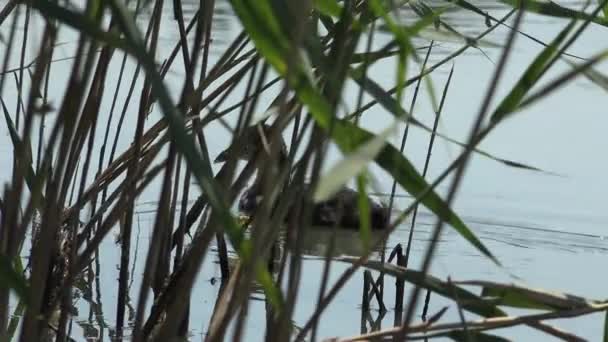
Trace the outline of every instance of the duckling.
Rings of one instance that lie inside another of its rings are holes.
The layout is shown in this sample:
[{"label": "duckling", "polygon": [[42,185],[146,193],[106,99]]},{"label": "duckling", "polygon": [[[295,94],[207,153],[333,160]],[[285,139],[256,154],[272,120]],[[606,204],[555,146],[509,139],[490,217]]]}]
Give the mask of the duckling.
[{"label": "duckling", "polygon": [[[317,226],[324,226],[331,227],[336,226],[349,229],[358,229],[361,225],[358,203],[359,192],[344,185],[335,195],[328,199],[314,204],[312,210],[312,225]],[[236,144],[231,145],[216,157],[215,163],[225,162],[230,156],[245,161],[255,158],[256,154],[264,148],[264,142],[269,137],[270,127],[264,123],[245,128]],[[240,212],[252,217],[262,199],[262,190],[261,181],[258,176],[253,184],[240,196],[238,207]],[[375,229],[383,229],[388,226],[389,216],[388,208],[368,197],[371,227]],[[279,164],[287,162],[287,150],[284,140],[280,138]],[[305,183],[302,190],[305,198],[309,198],[308,194],[313,190],[311,184]]]}]

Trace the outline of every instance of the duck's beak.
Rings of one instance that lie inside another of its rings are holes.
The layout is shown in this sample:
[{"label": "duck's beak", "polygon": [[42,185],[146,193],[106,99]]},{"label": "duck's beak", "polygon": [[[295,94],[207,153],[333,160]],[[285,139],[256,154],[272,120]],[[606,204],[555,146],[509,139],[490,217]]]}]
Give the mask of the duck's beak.
[{"label": "duck's beak", "polygon": [[228,153],[229,149],[227,149],[219,153],[218,156],[215,158],[214,163],[220,163],[225,162],[228,158]]}]

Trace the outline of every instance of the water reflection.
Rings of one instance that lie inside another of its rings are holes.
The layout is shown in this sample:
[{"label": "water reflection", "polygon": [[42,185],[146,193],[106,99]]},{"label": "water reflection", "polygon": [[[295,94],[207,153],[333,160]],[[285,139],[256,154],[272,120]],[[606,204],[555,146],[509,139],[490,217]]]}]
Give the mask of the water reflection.
[{"label": "water reflection", "polygon": [[[339,228],[333,229],[326,227],[311,227],[302,234],[301,242],[303,254],[315,257],[327,257],[325,256],[335,257],[344,255],[351,256],[360,256],[365,253],[367,244],[363,242],[361,233],[356,230],[345,229]],[[379,246],[375,249],[375,253],[379,253],[383,248],[377,243],[381,240],[382,231],[372,230],[369,243],[370,246]],[[376,257],[372,254],[372,258]]]},{"label": "water reflection", "polygon": [[[215,1],[213,13],[213,21],[211,27],[211,37],[213,41],[211,52],[213,54],[218,54],[223,51],[234,27],[237,26],[229,3],[225,0]],[[166,0],[163,10],[164,25],[162,27],[159,42],[165,42],[169,47],[180,40],[180,35],[177,23],[174,18],[174,2]],[[201,2],[196,0],[184,0],[180,2],[186,27],[189,24],[197,13]],[[140,19],[141,23],[149,23],[150,11],[145,11]],[[187,38],[194,41],[194,34],[190,34]]]},{"label": "water reflection", "polygon": [[[323,260],[328,256],[331,258],[341,256],[359,257],[365,254],[367,246],[371,246],[375,247],[370,257],[372,259],[379,259],[384,247],[380,242],[382,237],[382,231],[371,230],[368,243],[364,242],[359,231],[350,229],[312,226],[303,231],[299,241],[303,258],[307,260]],[[282,231],[276,243],[273,272],[277,275],[282,260],[290,255],[285,254],[286,235],[284,230]],[[234,269],[239,261],[238,255],[231,249],[228,253],[228,263],[230,271]],[[262,294],[261,288],[254,286],[254,293]],[[212,283],[214,284],[220,279],[212,278]],[[219,265],[219,261],[217,257],[215,262]],[[213,251],[217,254],[217,248]]]}]

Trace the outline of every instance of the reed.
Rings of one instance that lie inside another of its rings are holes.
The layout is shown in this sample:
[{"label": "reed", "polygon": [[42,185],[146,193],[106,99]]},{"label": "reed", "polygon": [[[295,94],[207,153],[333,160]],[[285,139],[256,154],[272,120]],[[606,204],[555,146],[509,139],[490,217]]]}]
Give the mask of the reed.
[{"label": "reed", "polygon": [[[524,108],[553,95],[558,88],[578,77],[587,77],[605,91],[605,77],[595,68],[608,57],[608,48],[586,59],[568,52],[589,26],[608,26],[608,1],[594,2],[579,10],[539,1],[496,1],[512,8],[503,18],[495,18],[468,1],[444,1],[432,8],[423,1],[344,0],[306,1],[200,1],[189,15],[182,1],[86,1],[75,5],[44,0],[24,1],[9,0],[0,11],[0,25],[5,25],[0,90],[3,117],[12,149],[11,165],[4,170],[0,204],[0,341],[85,340],[89,334],[111,335],[112,340],[154,341],[187,340],[192,330],[203,327],[206,341],[247,340],[247,319],[266,320],[259,338],[278,341],[325,338],[321,318],[352,276],[363,275],[361,335],[336,340],[450,338],[460,340],[500,340],[491,330],[524,325],[563,340],[582,340],[579,336],[550,325],[544,321],[608,311],[606,302],[487,280],[446,281],[428,274],[445,229],[452,229],[477,253],[500,268],[501,262],[452,207],[472,154],[521,170],[548,175],[548,170],[495,155],[479,148],[481,141]],[[466,142],[456,140],[438,131],[457,59],[469,49],[497,48],[501,51]],[[304,274],[303,264],[316,202],[329,199],[350,182],[356,183],[360,230],[353,233],[361,244],[360,257],[337,256],[340,227],[333,227],[328,249],[323,252],[321,274]],[[221,167],[213,163],[219,130],[226,128],[232,146],[249,144],[241,132],[260,122],[271,128],[262,137],[264,147],[240,168],[236,156],[229,156]],[[529,39],[542,48],[505,96],[498,95],[497,87],[509,63],[515,39]],[[389,196],[390,223],[382,230],[371,232],[369,193],[377,182],[372,165],[381,168],[394,184]],[[408,264],[419,205],[437,217],[420,271]],[[204,310],[195,294],[204,267],[218,262],[221,282],[208,322],[192,321]],[[544,42],[523,31],[520,24],[532,13],[569,20],[550,42]],[[255,172],[262,192],[256,213],[242,223],[231,208]],[[447,10],[466,11],[489,26],[474,38],[459,32],[443,19]],[[460,147],[463,151],[432,180],[426,175],[437,140]],[[429,135],[422,173],[404,149],[411,126]],[[226,7],[236,17],[240,33],[224,43],[215,34],[218,18]],[[459,312],[459,323],[442,320],[446,307],[432,314],[428,308],[431,292],[448,299]],[[410,218],[408,245],[398,244],[387,261],[384,254],[390,234]],[[459,41],[460,47],[433,63],[432,52],[442,43],[421,38],[430,30],[440,39]],[[437,106],[429,126],[414,109],[420,91]],[[373,108],[391,114],[383,132],[374,132],[364,124]],[[438,105],[431,77],[449,62],[453,63]],[[388,87],[374,77],[373,69],[381,63],[395,64],[394,79]],[[318,277],[318,293],[315,299],[301,298],[303,278]],[[137,208],[144,199],[155,198],[151,223],[143,223]],[[543,77],[564,59],[573,67],[547,83]],[[396,280],[395,308],[388,307],[384,277]],[[296,309],[303,299],[316,303],[309,317],[296,319]],[[254,315],[251,295],[262,292],[266,315]],[[501,26],[510,32],[503,42],[490,42],[487,35]],[[403,211],[395,205],[398,188],[413,198]],[[344,157],[326,172],[331,147],[339,149]],[[394,328],[379,328],[387,310],[395,310]],[[101,297],[108,277],[115,281],[113,298]],[[422,323],[416,320],[422,290],[427,291]],[[177,39],[166,49],[165,28],[175,28]],[[397,129],[404,129],[400,149],[389,143]],[[450,177],[448,196],[440,197],[436,187]],[[345,99],[353,85],[357,90],[352,110]],[[544,310],[514,316],[506,308]],[[414,95],[408,110],[401,105],[411,90]],[[349,265],[340,275],[334,270],[337,261]],[[109,250],[117,259],[116,265],[102,258]],[[282,155],[283,136],[289,136],[287,156]],[[372,319],[374,297],[380,312],[376,320]],[[87,315],[75,310],[88,307],[88,321],[76,319]],[[73,37],[70,49],[64,47],[65,37]],[[56,55],[67,49],[71,55],[65,59]],[[406,7],[415,18],[402,18]],[[608,325],[599,334],[608,340]],[[406,285],[413,286],[405,303]],[[308,183],[314,191],[300,191]],[[370,270],[381,274],[375,281]]]}]

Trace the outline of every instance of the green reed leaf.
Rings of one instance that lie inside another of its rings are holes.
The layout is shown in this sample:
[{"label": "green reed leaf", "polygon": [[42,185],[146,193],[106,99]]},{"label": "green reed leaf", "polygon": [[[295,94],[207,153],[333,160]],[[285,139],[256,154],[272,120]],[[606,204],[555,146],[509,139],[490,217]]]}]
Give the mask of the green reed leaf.
[{"label": "green reed leaf", "polygon": [[341,16],[342,8],[337,1],[333,0],[313,0],[313,5],[315,9],[326,16],[339,17]]},{"label": "green reed leaf", "polygon": [[[512,340],[495,335],[480,332],[476,331],[465,331],[459,330],[461,331],[451,331],[447,332],[444,336],[445,336],[455,341],[460,341],[467,342],[471,341],[482,342],[507,342]],[[440,334],[438,335],[444,335]]]},{"label": "green reed leaf", "polygon": [[461,282],[458,284],[482,286],[482,296],[487,297],[491,297],[496,300],[497,305],[502,305],[519,308],[545,310],[568,310],[580,308],[589,308],[595,304],[601,304],[601,302],[591,300],[570,294],[556,292],[552,292],[513,284],[504,284],[486,281],[471,281],[467,282]]},{"label": "green reed leaf", "polygon": [[[561,6],[552,1],[547,1],[527,0],[523,2],[525,10],[544,15],[556,17],[583,20],[588,20],[602,26],[608,26],[608,19],[598,17],[594,17],[582,11],[575,10]],[[510,5],[518,9],[522,0],[499,0],[502,2]]]},{"label": "green reed leaf", "polygon": [[[300,55],[293,55],[288,47],[282,43],[288,40],[272,29],[272,25],[266,23],[256,17],[256,13],[261,11],[254,9],[258,6],[265,7],[264,1],[256,1],[232,0],[231,2],[245,29],[250,35],[258,50],[281,76],[285,77],[301,102],[307,105],[310,112],[317,124],[328,132],[332,126],[331,137],[344,153],[348,154],[356,150],[359,146],[372,140],[374,135],[348,122],[341,120],[332,120],[332,110],[330,105],[310,78],[308,70]],[[392,175],[403,188],[417,198],[424,193],[427,194],[420,199],[421,203],[443,220],[452,226],[455,230],[484,255],[497,263],[499,262],[492,254],[464,223],[434,191],[408,160],[396,149],[390,145],[386,145],[375,159],[376,163]],[[295,57],[288,74],[285,65],[285,60]]]},{"label": "green reed leaf", "polygon": [[509,93],[500,103],[495,110],[490,119],[493,124],[497,124],[515,110],[529,90],[534,86],[545,73],[547,67],[553,59],[557,57],[558,46],[564,41],[568,34],[574,27],[575,21],[571,21],[556,37],[550,44],[539,53],[520,78]]},{"label": "green reed leaf", "polygon": [[4,255],[0,255],[0,285],[6,289],[10,289],[14,291],[18,296],[22,300],[27,302],[28,294],[29,291],[26,279],[23,275],[23,273],[18,271],[15,267],[13,263]]},{"label": "green reed leaf", "polygon": [[316,202],[324,201],[332,197],[350,180],[356,175],[361,173],[376,157],[381,150],[386,144],[389,137],[395,130],[396,124],[395,122],[368,142],[360,146],[331,168],[319,181],[312,198]]},{"label": "green reed leaf", "polygon": [[[506,313],[500,309],[490,301],[488,301],[464,288],[449,282],[443,281],[436,277],[421,272],[416,270],[408,269],[391,264],[385,263],[378,261],[368,261],[363,264],[364,267],[378,271],[434,292],[444,297],[457,301],[462,305],[463,309],[484,317],[495,317],[506,316]],[[336,258],[336,260],[351,263],[356,263],[358,258],[344,256]]]}]

